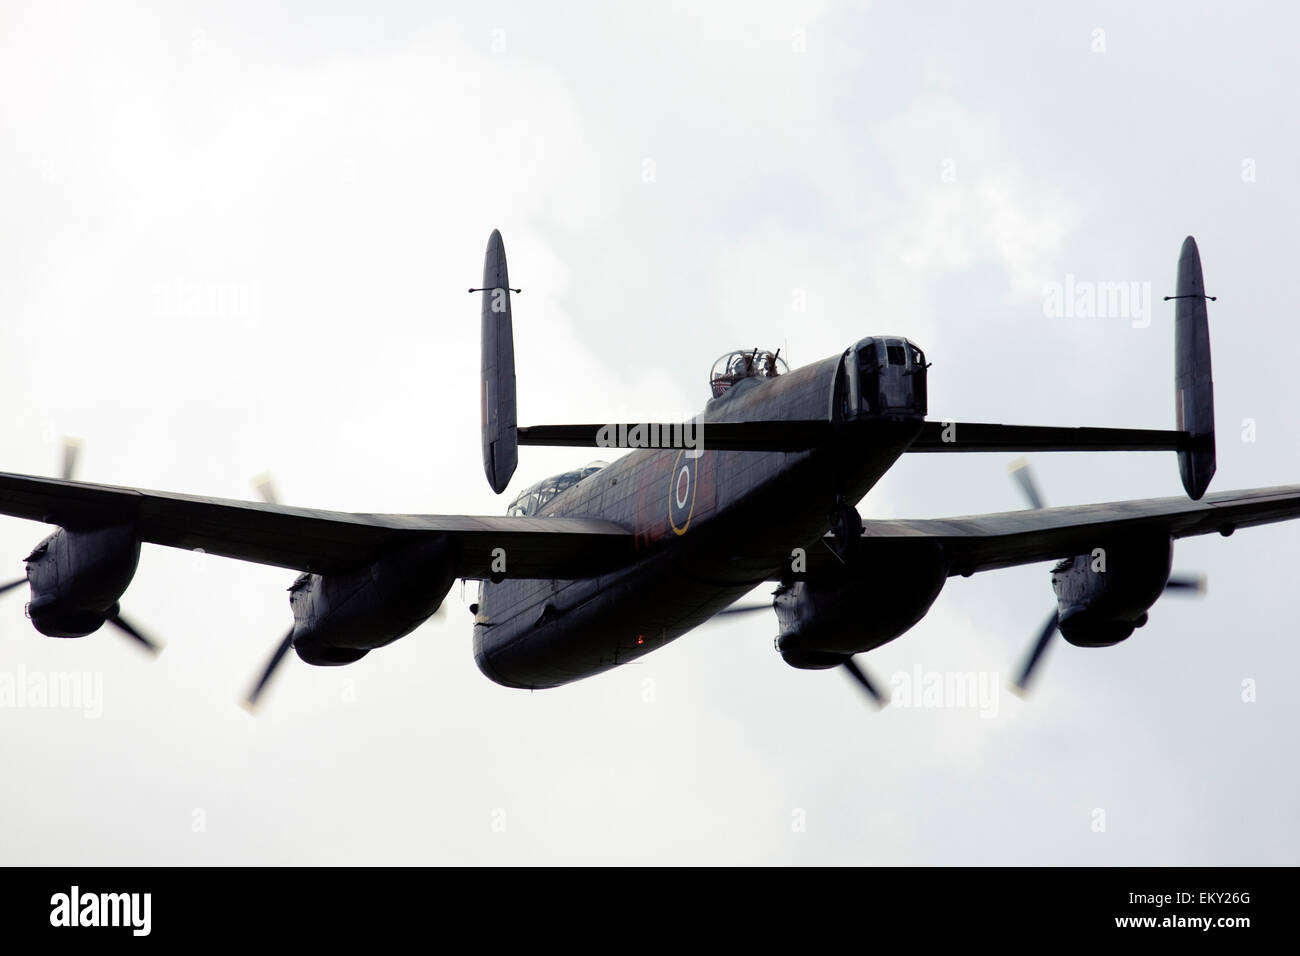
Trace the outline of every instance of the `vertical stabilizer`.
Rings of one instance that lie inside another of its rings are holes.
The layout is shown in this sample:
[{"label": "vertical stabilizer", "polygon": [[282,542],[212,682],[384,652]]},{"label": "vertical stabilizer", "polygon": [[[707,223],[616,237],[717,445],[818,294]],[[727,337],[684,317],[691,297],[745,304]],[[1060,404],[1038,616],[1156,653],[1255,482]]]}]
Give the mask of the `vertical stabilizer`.
[{"label": "vertical stabilizer", "polygon": [[506,257],[500,232],[494,229],[489,239],[485,256],[481,313],[481,410],[483,463],[488,482],[497,494],[503,492],[511,480],[518,462],[516,392],[511,303]]},{"label": "vertical stabilizer", "polygon": [[1175,388],[1177,429],[1189,433],[1189,445],[1178,452],[1179,469],[1183,485],[1190,498],[1198,501],[1207,490],[1216,468],[1213,389],[1206,295],[1198,248],[1193,237],[1188,236],[1182,246],[1178,266],[1175,302]]}]

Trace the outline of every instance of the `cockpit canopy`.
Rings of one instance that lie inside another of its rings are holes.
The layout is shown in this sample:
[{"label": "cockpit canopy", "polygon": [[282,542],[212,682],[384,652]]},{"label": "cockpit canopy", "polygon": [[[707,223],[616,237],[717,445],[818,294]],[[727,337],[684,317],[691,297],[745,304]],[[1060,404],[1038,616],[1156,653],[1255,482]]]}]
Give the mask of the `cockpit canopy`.
[{"label": "cockpit canopy", "polygon": [[564,491],[607,466],[607,462],[597,461],[580,468],[547,478],[523,490],[511,503],[507,509],[507,516],[536,516],[551,500]]},{"label": "cockpit canopy", "polygon": [[779,350],[775,353],[756,348],[734,351],[717,358],[710,374],[710,386],[714,398],[720,398],[741,381],[748,379],[765,379],[788,373],[789,369],[785,361],[779,357]]}]

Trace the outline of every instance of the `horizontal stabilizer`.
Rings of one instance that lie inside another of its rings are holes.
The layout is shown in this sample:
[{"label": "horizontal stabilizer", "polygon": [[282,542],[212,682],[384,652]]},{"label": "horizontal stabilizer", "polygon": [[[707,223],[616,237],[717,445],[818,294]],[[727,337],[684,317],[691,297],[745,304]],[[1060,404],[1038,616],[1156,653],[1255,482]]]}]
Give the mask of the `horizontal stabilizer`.
[{"label": "horizontal stabilizer", "polygon": [[927,421],[917,439],[908,448],[908,452],[1038,452],[1101,451],[1180,451],[1196,447],[1197,438],[1184,431],[1090,427],[1031,426],[943,421]]},{"label": "horizontal stabilizer", "polygon": [[832,423],[824,420],[787,420],[732,422],[707,422],[692,420],[687,422],[669,423],[543,425],[518,428],[518,444],[525,445],[619,448],[677,448],[782,452],[808,450],[829,439],[834,433]]},{"label": "horizontal stabilizer", "polygon": [[[806,451],[833,438],[836,426],[825,420],[775,420],[771,421],[541,425],[518,428],[518,444],[527,445],[611,448],[691,448],[780,452]],[[934,421],[923,423],[919,436],[906,450],[913,452],[967,452],[1156,451],[1181,451],[1197,448],[1198,438],[1182,431],[1087,427],[1032,426]]]}]

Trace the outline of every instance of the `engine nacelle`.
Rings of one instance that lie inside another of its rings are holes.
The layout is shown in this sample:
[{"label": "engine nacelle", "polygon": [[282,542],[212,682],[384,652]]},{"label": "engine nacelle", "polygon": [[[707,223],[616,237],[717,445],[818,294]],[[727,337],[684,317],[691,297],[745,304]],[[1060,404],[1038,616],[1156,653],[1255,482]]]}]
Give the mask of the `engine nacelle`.
[{"label": "engine nacelle", "polygon": [[1121,642],[1147,622],[1147,612],[1164,591],[1172,567],[1173,541],[1168,535],[1158,534],[1124,540],[1063,561],[1052,570],[1052,584],[1058,600],[1058,621],[1062,636],[1073,645],[1085,647],[1105,647]]},{"label": "engine nacelle", "polygon": [[326,574],[302,574],[290,589],[290,601],[294,619],[292,643],[298,656],[309,664],[336,665],[357,661],[372,649],[384,646],[411,632],[436,611],[455,581],[450,542],[440,539],[421,540],[352,571]]},{"label": "engine nacelle", "polygon": [[27,578],[32,592],[26,612],[39,632],[53,637],[83,637],[99,629],[109,616],[117,613],[118,601],[131,582],[138,565],[141,543],[132,525],[119,525],[95,530],[69,530],[60,528],[43,540],[26,559]]},{"label": "engine nacelle", "polygon": [[805,669],[829,668],[841,664],[848,656],[874,649],[900,636],[925,616],[948,577],[948,562],[939,543],[926,539],[878,542],[866,538],[845,563],[826,576],[794,582],[779,589],[773,602],[781,629],[776,645],[788,665]]}]

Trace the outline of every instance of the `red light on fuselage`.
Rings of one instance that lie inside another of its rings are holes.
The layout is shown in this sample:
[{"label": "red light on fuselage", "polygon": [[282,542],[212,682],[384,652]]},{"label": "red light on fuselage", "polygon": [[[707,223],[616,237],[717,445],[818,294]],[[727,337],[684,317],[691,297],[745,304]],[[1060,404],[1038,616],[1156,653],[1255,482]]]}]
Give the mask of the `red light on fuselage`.
[{"label": "red light on fuselage", "polygon": [[637,645],[639,646],[643,644],[643,635],[638,635],[637,640]]}]

